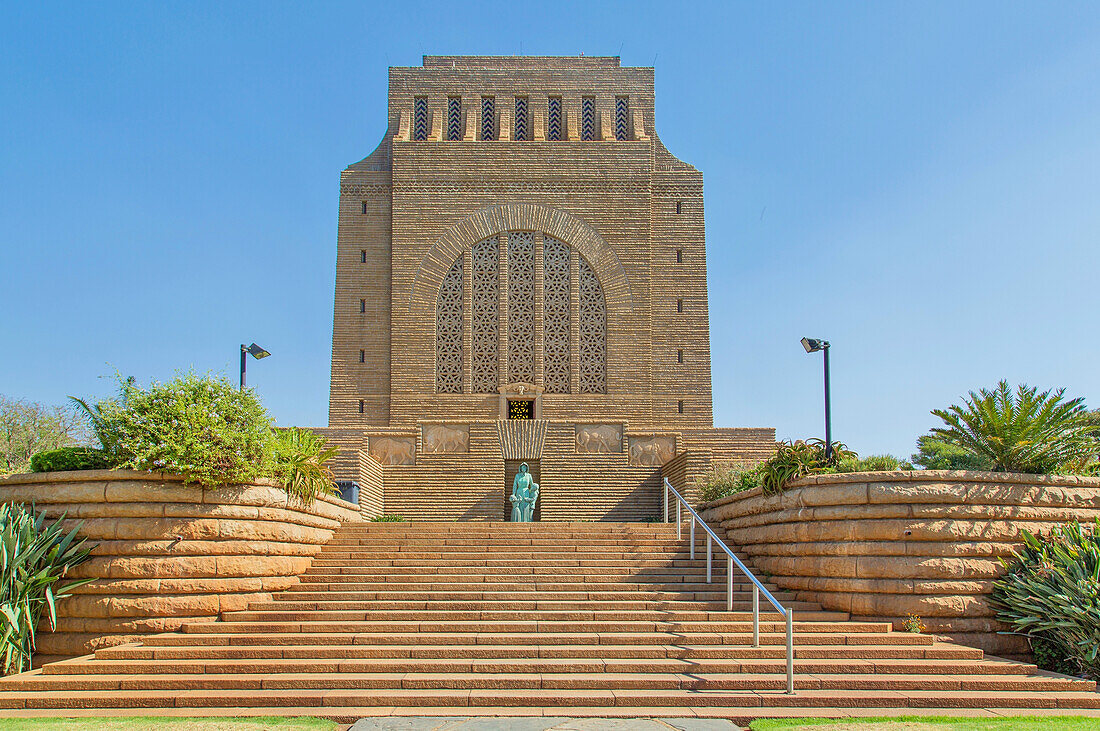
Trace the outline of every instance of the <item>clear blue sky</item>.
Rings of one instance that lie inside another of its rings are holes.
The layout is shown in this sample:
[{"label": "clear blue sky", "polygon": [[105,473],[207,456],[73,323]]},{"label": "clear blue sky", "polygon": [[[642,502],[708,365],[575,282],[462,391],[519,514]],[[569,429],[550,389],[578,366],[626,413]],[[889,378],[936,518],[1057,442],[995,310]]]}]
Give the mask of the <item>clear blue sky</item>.
[{"label": "clear blue sky", "polygon": [[807,334],[833,343],[834,433],[861,453],[910,453],[915,438],[934,424],[928,411],[1000,378],[1065,388],[1100,407],[1097,268],[1100,233],[1100,6],[1094,3],[919,2],[523,3],[15,3],[0,5],[0,393],[49,402],[106,392],[114,369],[147,381],[189,367],[235,375],[238,343],[258,341],[275,355],[251,366],[250,379],[282,426],[326,424],[339,171],[372,151],[385,130],[387,65],[419,65],[421,54],[621,54],[623,65],[656,65],[658,130],[668,148],[705,172],[716,423],[726,426],[775,426],[782,438],[821,434],[820,356],[806,356],[797,341]]}]

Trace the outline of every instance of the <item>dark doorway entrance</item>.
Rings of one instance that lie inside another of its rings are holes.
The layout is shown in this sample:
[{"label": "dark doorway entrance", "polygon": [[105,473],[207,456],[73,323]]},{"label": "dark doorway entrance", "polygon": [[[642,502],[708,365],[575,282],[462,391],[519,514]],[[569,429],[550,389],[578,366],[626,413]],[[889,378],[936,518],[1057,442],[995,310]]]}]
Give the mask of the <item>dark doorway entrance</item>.
[{"label": "dark doorway entrance", "polygon": [[529,399],[512,399],[508,401],[508,420],[530,420],[534,418],[534,401]]},{"label": "dark doorway entrance", "polygon": [[541,508],[544,497],[540,475],[540,462],[536,460],[505,460],[505,483],[503,495],[503,519],[507,521],[511,519],[512,504],[509,499],[512,493],[512,482],[522,463],[527,462],[530,473],[535,483],[540,484],[539,497],[535,505],[533,516],[534,521],[541,521]]}]

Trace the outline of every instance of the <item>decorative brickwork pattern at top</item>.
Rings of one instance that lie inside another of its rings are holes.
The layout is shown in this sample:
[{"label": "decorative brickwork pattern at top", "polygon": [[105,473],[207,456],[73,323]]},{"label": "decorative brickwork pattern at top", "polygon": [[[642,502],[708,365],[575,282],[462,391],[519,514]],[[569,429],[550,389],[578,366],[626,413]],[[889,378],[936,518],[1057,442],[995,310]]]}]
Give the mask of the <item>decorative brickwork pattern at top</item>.
[{"label": "decorative brickwork pattern at top", "polygon": [[451,141],[461,140],[463,137],[462,120],[461,97],[448,97],[448,116],[447,139]]},{"label": "decorative brickwork pattern at top", "polygon": [[463,389],[463,355],[462,342],[463,320],[463,257],[459,257],[442,283],[437,308],[436,361],[436,390],[440,393],[461,393]]},{"label": "decorative brickwork pattern at top", "polygon": [[527,97],[515,97],[515,106],[514,135],[515,140],[525,141],[530,139],[529,134],[528,103]]},{"label": "decorative brickwork pattern at top", "polygon": [[428,136],[429,129],[428,120],[428,106],[427,97],[420,96],[415,98],[414,103],[413,138],[416,141],[426,141]]},{"label": "decorative brickwork pattern at top", "polygon": [[472,392],[477,393],[496,393],[498,388],[499,364],[499,247],[498,238],[494,236],[479,242],[472,249]]},{"label": "decorative brickwork pattern at top", "polygon": [[580,332],[580,393],[607,393],[606,362],[606,309],[604,296],[598,279],[588,263],[581,258],[579,272],[580,316],[579,322]]},{"label": "decorative brickwork pattern at top", "polygon": [[513,383],[520,382],[533,383],[535,358],[534,305],[534,234],[530,232],[512,232],[508,234],[509,300],[509,318],[508,345],[509,381]]},{"label": "decorative brickwork pattern at top", "polygon": [[562,140],[562,101],[560,97],[550,97],[548,101],[547,140],[558,141]]},{"label": "decorative brickwork pattern at top", "polygon": [[570,393],[570,349],[571,313],[570,248],[564,243],[549,236],[544,236],[544,369],[545,379],[544,390],[548,393]]},{"label": "decorative brickwork pattern at top", "polygon": [[595,139],[596,126],[595,109],[595,101],[594,97],[587,96],[582,98],[581,111],[581,140],[591,141]]},{"label": "decorative brickwork pattern at top", "polygon": [[495,97],[482,97],[481,140],[494,140],[497,138],[496,129],[495,104]]},{"label": "decorative brickwork pattern at top", "polygon": [[615,135],[616,139],[621,141],[629,139],[629,98],[625,96],[617,96],[615,99]]}]

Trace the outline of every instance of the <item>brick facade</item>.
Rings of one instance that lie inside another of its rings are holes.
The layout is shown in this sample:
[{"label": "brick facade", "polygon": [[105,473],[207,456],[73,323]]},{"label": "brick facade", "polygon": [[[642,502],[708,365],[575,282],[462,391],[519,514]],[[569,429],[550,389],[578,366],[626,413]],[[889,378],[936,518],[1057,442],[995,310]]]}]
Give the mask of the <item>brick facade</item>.
[{"label": "brick facade", "polygon": [[[533,417],[549,424],[541,472],[546,492],[566,481],[581,490],[586,464],[607,462],[595,481],[624,495],[658,485],[659,463],[686,449],[749,456],[767,452],[774,438],[771,430],[713,430],[702,174],[664,149],[654,127],[653,68],[620,67],[618,57],[426,57],[421,67],[390,68],[388,130],[375,152],[342,172],[329,419],[331,436],[347,449],[382,452],[381,502],[387,512],[429,510],[412,497],[426,470],[459,484],[469,498],[439,517],[486,517],[506,477],[497,420],[504,418],[509,394],[532,402]],[[581,437],[590,449],[592,434],[617,433],[622,450],[594,458],[577,445],[576,423],[607,426]],[[584,517],[645,516],[652,512],[651,498],[585,507]],[[576,503],[563,497],[557,505],[543,503],[542,516],[566,518]],[[429,434],[443,441],[444,451],[424,452],[425,423],[439,423]]]}]

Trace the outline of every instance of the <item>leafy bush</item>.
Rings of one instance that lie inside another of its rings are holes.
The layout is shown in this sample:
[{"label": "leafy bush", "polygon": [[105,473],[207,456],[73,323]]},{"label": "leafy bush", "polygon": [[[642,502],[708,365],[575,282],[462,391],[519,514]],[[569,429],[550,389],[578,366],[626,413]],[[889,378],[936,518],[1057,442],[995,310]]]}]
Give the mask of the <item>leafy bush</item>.
[{"label": "leafy bush", "polygon": [[1075,521],[1055,528],[1049,535],[1041,536],[1023,531],[1024,544],[1012,565],[1002,560],[1009,572],[994,582],[991,603],[1000,618],[1018,632],[1039,640],[1047,658],[1066,657],[1080,674],[1100,679],[1100,518],[1094,525],[1085,528]]},{"label": "leafy bush", "polygon": [[789,482],[808,475],[826,472],[835,472],[839,463],[845,460],[853,459],[858,455],[839,442],[832,443],[832,454],[826,457],[826,444],[822,439],[777,443],[777,453],[761,465],[761,484],[765,492],[774,493],[784,490]]},{"label": "leafy bush", "polygon": [[1099,447],[1093,433],[1095,428],[1081,398],[1064,401],[1064,390],[1038,392],[1037,388],[1020,385],[1014,392],[1003,379],[994,390],[971,391],[963,404],[931,412],[943,420],[945,426],[932,429],[931,434],[935,439],[964,449],[971,454],[989,460],[992,470],[1041,474],[1079,470],[1095,459]]},{"label": "leafy bush", "polygon": [[338,451],[336,447],[328,447],[325,439],[306,429],[292,428],[277,430],[273,443],[272,457],[274,474],[289,494],[309,506],[317,495],[339,494],[332,473],[326,464]]},{"label": "leafy bush", "polygon": [[113,466],[109,455],[103,450],[87,447],[65,447],[58,449],[37,453],[30,459],[30,471],[35,472],[43,472],[81,470],[106,469]]},{"label": "leafy bush", "polygon": [[68,596],[70,591],[91,581],[85,579],[54,587],[72,568],[87,560],[90,550],[84,546],[85,540],[76,540],[78,526],[66,534],[62,527],[63,517],[46,526],[45,512],[36,515],[34,509],[20,504],[2,504],[0,509],[0,648],[3,660],[3,674],[17,673],[30,669],[32,654],[35,648],[35,633],[45,611],[50,629],[56,629],[56,601]]},{"label": "leafy bush", "polygon": [[975,454],[963,447],[945,442],[931,435],[925,435],[918,438],[917,443],[918,452],[910,457],[910,461],[924,469],[935,470],[965,470],[988,471],[992,469],[992,460],[982,455]]},{"label": "leafy bush", "polygon": [[273,437],[270,416],[251,391],[240,391],[223,377],[201,377],[188,372],[165,384],[154,383],[147,390],[137,386],[132,379],[119,379],[119,395],[90,407],[80,399],[74,399],[85,410],[103,447],[115,465],[140,470],[161,471],[184,475],[186,482],[212,487],[245,482],[271,473],[270,456]]},{"label": "leafy bush", "polygon": [[405,522],[406,520],[402,515],[396,514],[385,514],[372,517],[370,522]]},{"label": "leafy bush", "polygon": [[30,401],[13,399],[0,395],[0,475],[29,472],[31,457],[37,453],[86,442],[89,436],[79,415],[74,409],[45,405]]},{"label": "leafy bush", "polygon": [[880,471],[913,470],[913,465],[889,454],[873,455],[863,458],[854,455],[843,459],[838,462],[835,471],[839,473],[846,473]]},{"label": "leafy bush", "polygon": [[697,488],[700,502],[708,502],[761,486],[762,480],[760,463],[754,465],[741,462],[714,462],[708,472],[697,479]]}]

